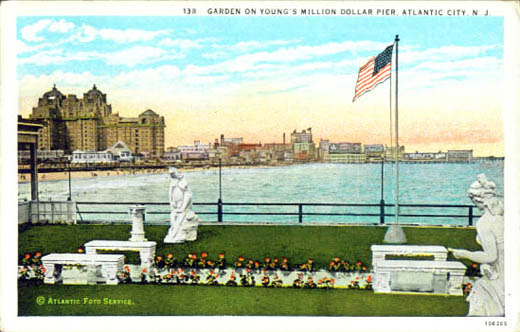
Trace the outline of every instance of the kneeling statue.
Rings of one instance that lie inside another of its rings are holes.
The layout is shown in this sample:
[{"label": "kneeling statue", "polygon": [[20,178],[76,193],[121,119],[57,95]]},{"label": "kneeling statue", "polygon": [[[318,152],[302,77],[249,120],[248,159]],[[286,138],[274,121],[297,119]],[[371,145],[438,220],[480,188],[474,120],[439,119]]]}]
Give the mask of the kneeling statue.
[{"label": "kneeling statue", "polygon": [[198,216],[191,210],[192,206],[192,194],[188,184],[183,175],[179,173],[177,169],[171,166],[169,169],[170,180],[169,197],[171,210],[170,217],[170,227],[164,241],[166,243],[182,243],[188,241],[195,241],[197,237],[197,231],[199,220]]},{"label": "kneeling statue", "polygon": [[505,312],[504,258],[504,206],[502,201],[497,197],[495,189],[495,183],[488,180],[484,174],[480,174],[472,185],[468,191],[468,195],[480,210],[483,210],[483,214],[479,219],[476,225],[477,235],[476,241],[481,245],[483,250],[471,252],[463,249],[449,249],[456,258],[465,258],[481,264],[481,271],[482,277],[476,281],[467,299],[470,304],[468,316],[504,316]]}]

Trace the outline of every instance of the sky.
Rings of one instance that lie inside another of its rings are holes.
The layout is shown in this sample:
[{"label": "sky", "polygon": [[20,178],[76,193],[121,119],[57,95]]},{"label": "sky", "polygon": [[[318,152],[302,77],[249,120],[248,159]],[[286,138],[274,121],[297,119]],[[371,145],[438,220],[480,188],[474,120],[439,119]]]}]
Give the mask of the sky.
[{"label": "sky", "polygon": [[228,137],[244,137],[245,142],[258,143],[282,142],[282,134],[311,127],[316,143],[321,138],[335,142],[390,143],[390,95],[395,103],[389,80],[352,103],[359,67],[394,42],[395,35],[399,33],[399,142],[408,151],[434,152],[452,149],[473,149],[476,156],[504,156],[504,134],[501,108],[504,70],[503,57],[503,19],[499,17],[257,17],[232,16],[151,17],[42,16],[38,17],[17,17],[17,67],[20,115],[28,116],[42,94],[55,84],[62,93],[81,96],[95,84],[106,96],[114,111],[123,116],[135,116],[149,108],[166,117],[166,147],[190,144],[195,140],[212,142],[222,134]]}]

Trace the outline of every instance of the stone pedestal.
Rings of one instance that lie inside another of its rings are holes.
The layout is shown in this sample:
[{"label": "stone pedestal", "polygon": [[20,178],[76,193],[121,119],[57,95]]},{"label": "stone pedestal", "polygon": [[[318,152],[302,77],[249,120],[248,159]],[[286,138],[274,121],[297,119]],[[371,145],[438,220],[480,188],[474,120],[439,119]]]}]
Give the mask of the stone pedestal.
[{"label": "stone pedestal", "polygon": [[144,219],[145,207],[142,205],[130,206],[129,213],[132,217],[132,228],[130,241],[140,242],[147,241],[145,237],[144,226]]},{"label": "stone pedestal", "polygon": [[401,226],[397,224],[395,224],[389,226],[385,235],[383,242],[391,244],[400,244],[405,243],[407,242],[406,237],[403,230]]},{"label": "stone pedestal", "polygon": [[178,214],[172,213],[171,219],[174,220],[164,240],[164,243],[183,243],[187,241],[195,241],[197,238],[197,231],[199,222],[199,218],[194,212],[190,210],[185,213]]}]

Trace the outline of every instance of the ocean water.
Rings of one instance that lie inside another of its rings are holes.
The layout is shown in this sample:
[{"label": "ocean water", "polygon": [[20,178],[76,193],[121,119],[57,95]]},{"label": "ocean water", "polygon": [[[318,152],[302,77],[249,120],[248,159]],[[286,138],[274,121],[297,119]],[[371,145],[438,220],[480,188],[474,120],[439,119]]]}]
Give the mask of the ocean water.
[{"label": "ocean water", "polygon": [[[224,203],[339,203],[378,204],[381,198],[381,164],[305,164],[280,167],[222,169],[222,199]],[[465,193],[478,174],[483,173],[496,184],[498,193],[503,196],[504,170],[502,161],[484,163],[462,164],[400,164],[399,197],[400,204],[472,204]],[[108,177],[97,177],[72,180],[72,199],[81,202],[168,202],[169,179],[167,174],[140,174]],[[192,191],[194,202],[209,202],[216,203],[219,197],[219,170],[201,170],[184,173]],[[129,220],[126,206],[108,204],[100,206],[79,205],[80,212],[97,211],[119,211],[124,214],[81,214],[77,219],[102,221],[119,220]],[[68,196],[68,180],[39,182],[40,200],[65,200]],[[224,212],[247,213],[298,213],[298,206],[224,206]],[[292,223],[298,221],[298,216],[248,215],[224,215],[224,221],[235,222],[269,222]],[[379,213],[379,207],[354,207],[304,206],[303,213]],[[329,216],[309,215],[303,217],[304,222],[362,222],[379,223],[379,216]],[[434,214],[467,215],[468,208],[422,208],[400,207],[400,214]],[[464,225],[468,222],[467,218],[400,217],[399,221],[405,223]],[[395,188],[394,164],[384,164],[384,199],[387,204],[394,204]],[[169,215],[156,212],[169,212],[169,206],[150,206],[145,220],[155,222],[168,222]],[[30,183],[22,183],[18,185],[20,199],[30,198]],[[216,212],[216,206],[204,206],[194,205],[194,212]],[[201,214],[201,219],[205,221],[216,221],[216,215]],[[394,207],[386,207],[386,213],[394,214]],[[386,216],[388,222],[394,221],[394,217]]]}]

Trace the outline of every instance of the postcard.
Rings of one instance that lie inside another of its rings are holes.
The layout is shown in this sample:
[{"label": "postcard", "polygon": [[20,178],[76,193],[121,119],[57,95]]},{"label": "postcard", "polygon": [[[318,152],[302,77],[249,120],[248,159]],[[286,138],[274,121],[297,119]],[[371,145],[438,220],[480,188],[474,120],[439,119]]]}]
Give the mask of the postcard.
[{"label": "postcard", "polygon": [[1,331],[173,331],[379,331],[516,331],[519,327],[518,253],[519,138],[520,8],[517,2],[447,2],[227,1],[146,2],[94,1],[54,2],[35,1],[2,3],[2,103]]}]

